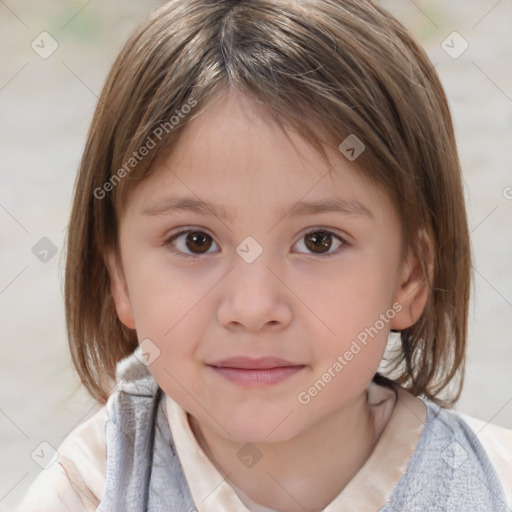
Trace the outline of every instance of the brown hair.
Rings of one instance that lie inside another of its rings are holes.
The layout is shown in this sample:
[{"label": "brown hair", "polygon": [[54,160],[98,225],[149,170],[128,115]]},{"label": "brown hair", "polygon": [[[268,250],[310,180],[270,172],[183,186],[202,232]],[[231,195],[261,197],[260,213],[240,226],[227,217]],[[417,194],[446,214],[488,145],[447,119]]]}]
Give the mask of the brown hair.
[{"label": "brown hair", "polygon": [[[91,125],[75,185],[74,200],[69,224],[65,281],[66,322],[73,362],[83,383],[94,397],[104,402],[108,394],[108,380],[114,378],[116,363],[137,348],[137,334],[119,322],[112,298],[106,259],[107,249],[118,251],[117,226],[129,190],[153,171],[159,158],[169,154],[188,121],[200,115],[211,99],[231,89],[263,105],[280,127],[295,130],[323,156],[325,145],[336,148],[349,134],[355,134],[367,147],[354,163],[361,173],[388,193],[402,220],[403,240],[422,259],[418,232],[424,228],[433,236],[434,266],[426,309],[416,324],[400,332],[401,349],[394,359],[395,381],[415,395],[423,395],[449,408],[459,397],[463,381],[471,266],[469,238],[460,169],[449,106],[439,79],[426,54],[408,31],[387,11],[368,0],[303,0],[295,2],[275,0],[170,0],[150,13],[128,40],[109,73]],[[458,385],[445,399],[439,398],[455,380]]]}]

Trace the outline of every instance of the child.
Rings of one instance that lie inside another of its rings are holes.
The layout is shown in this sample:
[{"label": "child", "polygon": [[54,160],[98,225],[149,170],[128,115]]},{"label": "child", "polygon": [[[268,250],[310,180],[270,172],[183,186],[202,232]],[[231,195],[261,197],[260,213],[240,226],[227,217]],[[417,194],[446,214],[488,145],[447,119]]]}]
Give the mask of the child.
[{"label": "child", "polygon": [[[246,511],[506,511],[512,506],[511,432],[452,412],[462,386],[471,267],[469,241],[460,170],[449,109],[440,81],[424,52],[401,24],[369,0],[239,0],[170,0],[155,10],[130,38],[110,72],[93,119],[76,184],[68,238],[66,278],[66,315],[72,355],[81,379],[93,396],[107,405],[63,441],[57,462],[40,474],[21,506],[22,511]],[[399,347],[390,362],[385,352],[398,337]]]}]

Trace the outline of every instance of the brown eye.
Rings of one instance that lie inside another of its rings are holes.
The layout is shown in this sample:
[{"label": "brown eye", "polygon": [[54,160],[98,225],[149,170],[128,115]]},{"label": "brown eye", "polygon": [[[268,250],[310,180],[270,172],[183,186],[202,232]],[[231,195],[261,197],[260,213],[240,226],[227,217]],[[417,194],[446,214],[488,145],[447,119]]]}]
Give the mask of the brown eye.
[{"label": "brown eye", "polygon": [[188,258],[194,258],[207,253],[214,243],[213,238],[206,233],[199,231],[186,230],[177,233],[169,238],[164,244],[171,247],[172,251],[181,257]]},{"label": "brown eye", "polygon": [[[340,246],[344,246],[346,243],[342,238],[328,231],[320,230],[316,230],[305,234],[298,243],[297,245],[304,245],[308,253],[326,256],[330,256],[338,252]],[[334,246],[334,250],[330,249]]]},{"label": "brown eye", "polygon": [[199,232],[191,232],[187,234],[185,243],[187,248],[194,252],[203,253],[207,251],[211,247],[212,241],[211,237],[203,233]]},{"label": "brown eye", "polygon": [[332,244],[332,235],[328,233],[324,232],[313,232],[315,233],[310,233],[305,236],[306,242],[307,247],[314,252],[318,252],[323,253],[324,251],[328,251]]}]

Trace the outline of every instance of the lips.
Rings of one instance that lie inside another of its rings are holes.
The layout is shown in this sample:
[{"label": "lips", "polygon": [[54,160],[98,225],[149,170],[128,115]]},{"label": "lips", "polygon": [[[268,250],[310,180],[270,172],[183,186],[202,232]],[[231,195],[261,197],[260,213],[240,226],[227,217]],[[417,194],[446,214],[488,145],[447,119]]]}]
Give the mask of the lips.
[{"label": "lips", "polygon": [[212,366],[224,368],[247,369],[266,369],[286,367],[290,367],[305,366],[300,364],[295,363],[276,357],[264,357],[255,359],[246,357],[236,357],[222,360],[209,364]]},{"label": "lips", "polygon": [[218,361],[209,365],[216,374],[236,384],[252,388],[273,385],[284,381],[304,368],[306,365],[297,364],[280,358],[272,357],[265,357],[256,359],[245,357],[236,357]]}]

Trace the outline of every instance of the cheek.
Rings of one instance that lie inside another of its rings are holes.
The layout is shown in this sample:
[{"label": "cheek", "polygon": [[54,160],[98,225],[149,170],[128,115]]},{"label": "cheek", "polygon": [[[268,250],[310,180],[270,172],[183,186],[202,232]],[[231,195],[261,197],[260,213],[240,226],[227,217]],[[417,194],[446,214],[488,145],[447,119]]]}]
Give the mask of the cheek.
[{"label": "cheek", "polygon": [[319,276],[309,283],[308,305],[318,318],[316,322],[318,343],[313,344],[315,362],[314,371],[311,380],[320,379],[319,386],[328,381],[332,393],[349,398],[361,392],[374,375],[381,361],[387,342],[391,321],[395,314],[391,302],[393,286],[389,278],[390,272],[374,259],[361,258],[352,261],[339,271]]},{"label": "cheek", "polygon": [[201,376],[198,372],[198,351],[208,329],[208,321],[212,314],[207,294],[212,285],[208,282],[192,282],[177,271],[149,273],[148,278],[139,280],[134,295],[134,312],[139,342],[145,343],[147,339],[151,340],[150,346],[158,354],[148,368],[164,392],[189,408],[194,404],[190,402],[192,396],[202,396]]},{"label": "cheek", "polygon": [[[307,314],[316,316],[319,324],[325,334],[325,338],[332,340],[334,347],[340,341],[355,337],[366,328],[371,326],[389,309],[394,287],[390,278],[391,272],[372,259],[360,257],[336,268],[331,267],[328,271],[316,272],[296,291],[309,311]],[[302,282],[298,278],[297,283]]]},{"label": "cheek", "polygon": [[360,394],[368,385],[379,368],[387,344],[389,332],[389,325],[395,310],[385,306],[385,300],[377,301],[373,296],[371,300],[367,297],[360,300],[347,300],[342,310],[334,310],[328,320],[335,333],[321,336],[321,342],[314,347],[314,362],[311,376],[308,380],[310,387],[302,390],[311,398],[321,394],[317,401],[318,406],[333,410],[341,404],[349,402]]},{"label": "cheek", "polygon": [[176,333],[192,318],[197,321],[203,315],[197,312],[205,307],[205,298],[215,282],[216,276],[203,271],[199,267],[194,268],[172,264],[166,256],[164,250],[152,249],[146,252],[142,251],[132,253],[130,259],[126,261],[130,266],[130,291],[131,303],[139,337],[153,337],[164,342]]},{"label": "cheek", "polygon": [[137,278],[133,280],[132,302],[139,343],[146,343],[155,356],[148,368],[160,386],[166,393],[187,404],[191,393],[194,397],[201,394],[200,375],[196,374],[198,353],[205,332],[208,332],[208,319],[212,317],[211,305],[208,300],[208,292],[212,286],[211,282],[194,279],[193,283],[181,272],[175,270],[171,272],[164,266],[159,269],[153,265],[153,271],[140,272]]}]

